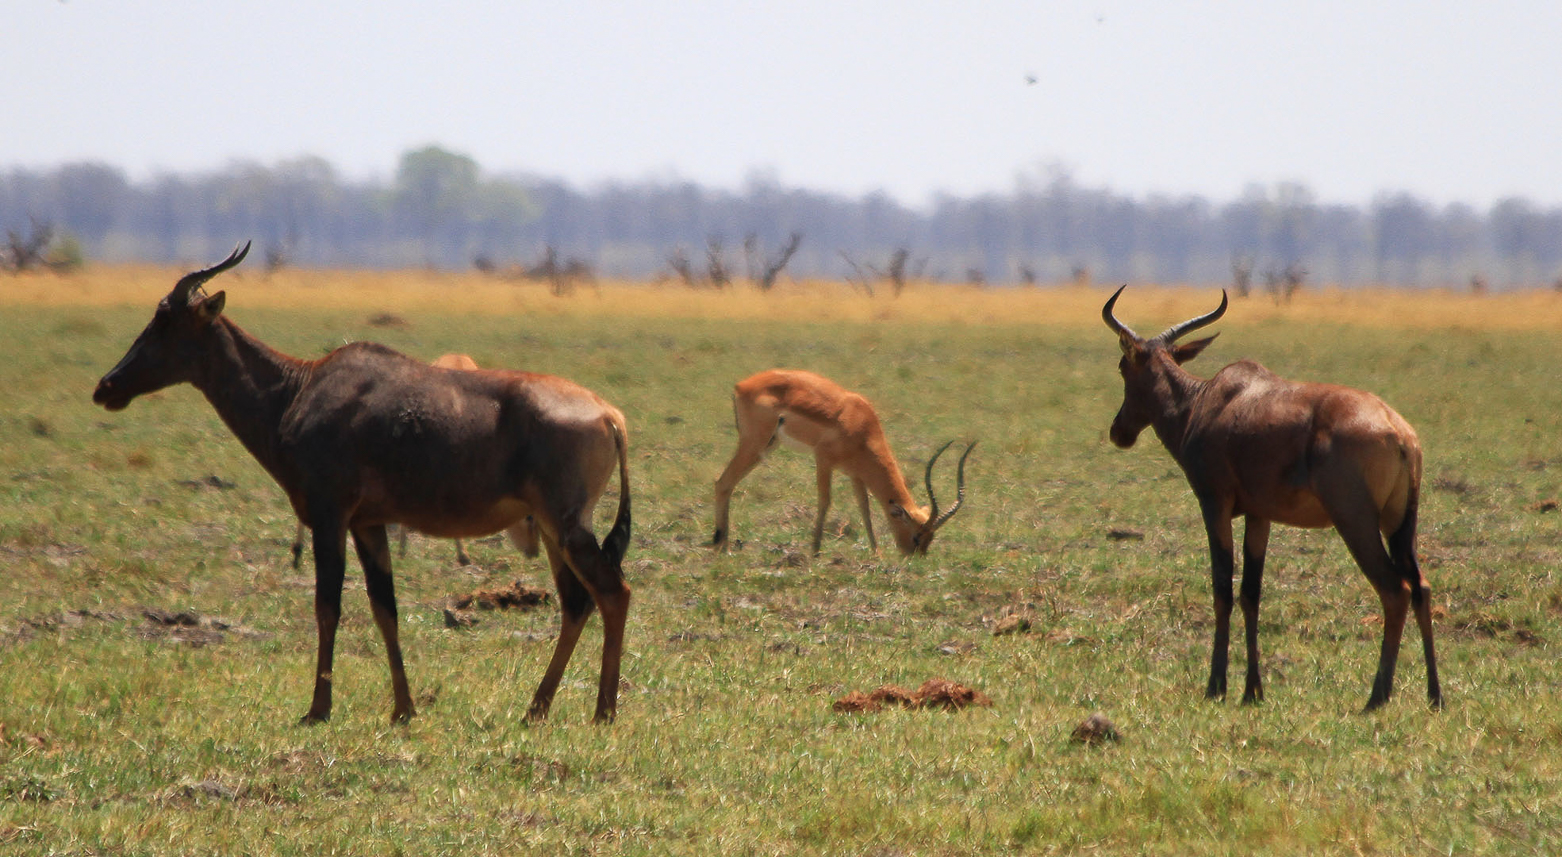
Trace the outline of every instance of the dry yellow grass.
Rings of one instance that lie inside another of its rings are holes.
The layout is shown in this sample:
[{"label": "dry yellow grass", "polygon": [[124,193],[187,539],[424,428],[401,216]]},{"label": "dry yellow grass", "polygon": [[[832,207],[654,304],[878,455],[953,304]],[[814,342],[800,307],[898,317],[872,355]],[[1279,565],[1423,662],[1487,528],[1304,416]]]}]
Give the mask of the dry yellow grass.
[{"label": "dry yellow grass", "polygon": [[[242,270],[225,275],[219,286],[231,291],[239,307],[286,309],[311,308],[415,313],[428,312],[575,317],[617,316],[722,320],[937,322],[978,325],[1077,324],[1098,315],[1107,287],[978,288],[964,285],[912,286],[899,297],[869,297],[835,280],[786,284],[765,295],[743,285],[727,291],[693,290],[678,285],[610,281],[560,299],[539,283],[515,283],[467,272],[291,270],[270,274]],[[1479,296],[1450,290],[1328,287],[1307,291],[1283,306],[1262,295],[1243,300],[1231,321],[1255,325],[1277,317],[1296,322],[1318,321],[1397,329],[1456,328],[1523,331],[1562,330],[1562,292],[1533,290]],[[155,303],[184,270],[151,266],[98,266],[71,276],[25,275],[0,282],[0,306],[134,306]],[[1122,315],[1144,333],[1212,308],[1216,286],[1131,284]]]}]

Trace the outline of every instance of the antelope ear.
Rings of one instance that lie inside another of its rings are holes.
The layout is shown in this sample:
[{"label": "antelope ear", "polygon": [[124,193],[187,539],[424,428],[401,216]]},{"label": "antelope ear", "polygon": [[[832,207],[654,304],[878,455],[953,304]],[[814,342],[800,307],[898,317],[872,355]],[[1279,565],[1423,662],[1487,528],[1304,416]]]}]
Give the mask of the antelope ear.
[{"label": "antelope ear", "polygon": [[909,515],[904,508],[897,504],[892,504],[888,506],[888,512],[891,517],[902,519],[909,519]]},{"label": "antelope ear", "polygon": [[202,300],[197,309],[206,321],[211,321],[220,315],[225,305],[225,291],[219,291]]},{"label": "antelope ear", "polygon": [[1181,364],[1199,355],[1219,335],[1218,333],[1206,338],[1176,345],[1171,352],[1173,358],[1177,364]]}]

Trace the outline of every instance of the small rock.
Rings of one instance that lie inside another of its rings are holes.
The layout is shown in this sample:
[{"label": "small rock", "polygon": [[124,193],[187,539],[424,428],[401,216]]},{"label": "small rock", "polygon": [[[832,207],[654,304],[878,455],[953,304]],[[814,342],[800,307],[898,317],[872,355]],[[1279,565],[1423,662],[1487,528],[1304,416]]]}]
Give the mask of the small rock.
[{"label": "small rock", "polygon": [[1120,741],[1120,736],[1114,724],[1103,713],[1095,712],[1078,725],[1071,734],[1071,740],[1088,746],[1100,743]]}]

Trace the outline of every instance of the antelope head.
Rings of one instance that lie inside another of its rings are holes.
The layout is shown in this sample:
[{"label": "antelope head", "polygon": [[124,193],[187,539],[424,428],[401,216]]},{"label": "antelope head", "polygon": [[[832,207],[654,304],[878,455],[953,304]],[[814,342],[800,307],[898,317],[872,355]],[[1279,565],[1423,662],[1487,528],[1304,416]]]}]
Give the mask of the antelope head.
[{"label": "antelope head", "polygon": [[926,553],[936,534],[964,505],[964,465],[977,443],[973,441],[960,457],[957,467],[957,495],[955,503],[941,513],[932,482],[932,473],[937,460],[955,442],[951,440],[942,446],[927,463],[925,474],[925,482],[931,506],[927,509],[902,507],[898,505],[891,505],[888,509],[894,535],[901,551],[908,555]]},{"label": "antelope head", "polygon": [[93,394],[93,401],[112,411],[122,410],[138,396],[193,379],[203,364],[203,348],[211,325],[221,314],[225,301],[225,292],[205,295],[202,285],[216,275],[238,264],[248,252],[250,245],[247,241],[217,265],[185,275],[159,304],[151,321],[132,344],[119,363],[100,380]]},{"label": "antelope head", "polygon": [[1227,296],[1223,289],[1221,305],[1212,312],[1182,322],[1147,340],[1140,337],[1115,317],[1113,308],[1126,285],[1117,290],[1104,306],[1102,316],[1107,326],[1117,334],[1122,352],[1119,369],[1124,382],[1124,399],[1110,429],[1112,443],[1122,448],[1132,447],[1142,431],[1170,409],[1173,395],[1171,384],[1174,368],[1198,355],[1214,340],[1215,336],[1180,344],[1176,341],[1186,334],[1217,321],[1227,309]]}]

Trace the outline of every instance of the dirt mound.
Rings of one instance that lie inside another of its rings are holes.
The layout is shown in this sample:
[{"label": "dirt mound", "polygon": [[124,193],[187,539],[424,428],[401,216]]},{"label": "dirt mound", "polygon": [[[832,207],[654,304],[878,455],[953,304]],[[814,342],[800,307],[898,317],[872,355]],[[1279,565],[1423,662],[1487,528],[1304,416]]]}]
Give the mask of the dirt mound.
[{"label": "dirt mound", "polygon": [[854,691],[833,702],[833,711],[848,713],[870,713],[879,711],[888,705],[897,705],[906,708],[919,709],[936,708],[952,711],[959,710],[973,705],[989,707],[993,704],[990,698],[976,689],[940,678],[928,679],[915,693],[897,685],[884,685],[868,693]]},{"label": "dirt mound", "polygon": [[1078,743],[1092,745],[1120,741],[1120,735],[1115,726],[1103,713],[1095,712],[1075,727],[1071,734],[1071,741]]},{"label": "dirt mound", "polygon": [[494,590],[478,590],[466,595],[452,597],[448,606],[455,610],[465,610],[528,609],[542,605],[548,602],[551,596],[547,591],[525,586],[518,581],[506,588]]}]

